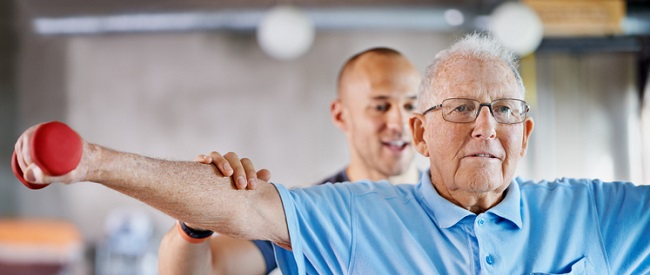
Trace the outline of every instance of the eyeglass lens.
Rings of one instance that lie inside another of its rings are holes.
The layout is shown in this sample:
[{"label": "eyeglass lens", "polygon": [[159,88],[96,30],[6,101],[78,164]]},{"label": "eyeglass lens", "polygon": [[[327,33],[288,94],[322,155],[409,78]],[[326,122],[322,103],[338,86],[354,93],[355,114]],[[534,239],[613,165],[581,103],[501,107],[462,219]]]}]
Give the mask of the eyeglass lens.
[{"label": "eyeglass lens", "polygon": [[471,122],[475,120],[479,112],[481,107],[485,106],[489,108],[491,107],[491,112],[497,122],[510,124],[523,122],[525,120],[527,111],[527,106],[524,101],[515,99],[500,99],[492,101],[490,104],[482,104],[475,100],[470,99],[450,98],[452,99],[447,99],[442,102],[443,118],[451,122]]}]

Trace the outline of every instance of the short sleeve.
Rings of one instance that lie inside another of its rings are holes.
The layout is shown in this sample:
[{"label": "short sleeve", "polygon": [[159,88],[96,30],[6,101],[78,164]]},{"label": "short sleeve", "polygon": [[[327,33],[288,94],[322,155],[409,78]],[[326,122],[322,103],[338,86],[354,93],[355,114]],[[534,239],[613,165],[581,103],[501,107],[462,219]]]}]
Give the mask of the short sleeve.
[{"label": "short sleeve", "polygon": [[288,251],[275,245],[276,260],[283,274],[320,274],[333,272],[337,274],[345,273],[349,265],[351,242],[350,193],[345,184],[326,184],[302,189],[288,190],[283,185],[275,184],[282,200],[291,242],[292,250]]}]

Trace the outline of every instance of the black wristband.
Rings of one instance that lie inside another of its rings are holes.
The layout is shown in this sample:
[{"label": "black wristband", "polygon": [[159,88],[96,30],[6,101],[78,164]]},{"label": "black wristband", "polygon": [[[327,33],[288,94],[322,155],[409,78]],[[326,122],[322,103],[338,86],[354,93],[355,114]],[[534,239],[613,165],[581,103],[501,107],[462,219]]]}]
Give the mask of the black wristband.
[{"label": "black wristband", "polygon": [[209,237],[215,232],[208,230],[199,230],[193,229],[187,226],[184,222],[180,221],[179,222],[179,223],[182,229],[190,238],[197,239],[204,239]]}]

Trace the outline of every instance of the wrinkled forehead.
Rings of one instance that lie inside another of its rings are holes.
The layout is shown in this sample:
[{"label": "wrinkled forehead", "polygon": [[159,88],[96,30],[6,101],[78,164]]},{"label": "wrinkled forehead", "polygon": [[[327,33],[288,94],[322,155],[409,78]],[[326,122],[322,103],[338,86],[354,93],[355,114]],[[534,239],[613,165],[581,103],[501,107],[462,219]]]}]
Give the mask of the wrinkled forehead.
[{"label": "wrinkled forehead", "polygon": [[480,58],[460,55],[454,56],[440,63],[436,71],[432,82],[434,97],[440,100],[453,97],[471,98],[481,100],[492,100],[500,98],[522,98],[523,95],[519,87],[518,82],[513,71],[504,61],[494,57]]}]

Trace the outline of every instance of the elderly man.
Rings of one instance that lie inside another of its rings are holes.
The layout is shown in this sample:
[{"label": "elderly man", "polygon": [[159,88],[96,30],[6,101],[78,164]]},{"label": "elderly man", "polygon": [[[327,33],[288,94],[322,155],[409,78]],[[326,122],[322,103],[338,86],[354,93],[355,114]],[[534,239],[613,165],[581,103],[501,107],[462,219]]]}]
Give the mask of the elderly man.
[{"label": "elderly man", "polygon": [[525,153],[534,122],[527,116],[528,106],[523,102],[524,90],[517,72],[513,55],[489,37],[473,33],[437,55],[422,81],[418,107],[421,113],[413,116],[410,123],[415,149],[430,159],[430,172],[424,175],[418,185],[391,185],[385,182],[362,182],[318,186],[302,189],[287,190],[283,185],[261,183],[256,190],[233,190],[230,179],[216,177],[212,166],[193,163],[162,161],[110,150],[85,142],[83,156],[77,170],[60,177],[51,177],[42,173],[29,157],[29,139],[35,129],[27,130],[17,144],[20,166],[25,172],[26,179],[34,183],[94,181],[141,200],[175,217],[201,227],[240,238],[272,240],[275,244],[278,263],[286,274],[406,274],[441,273],[446,274],[487,273],[492,274],[563,273],[650,274],[650,244],[646,235],[650,230],[650,187],[621,183],[604,183],[597,180],[564,179],[536,184],[513,178],[516,165]]},{"label": "elderly man", "polygon": [[[355,55],[345,62],[339,74],[337,89],[337,97],[330,105],[331,117],[334,124],[345,133],[350,153],[350,162],[344,169],[323,180],[319,184],[366,180],[376,181],[387,180],[392,183],[417,183],[419,179],[417,170],[412,161],[415,153],[411,143],[408,127],[408,119],[414,110],[418,86],[421,80],[417,68],[402,54],[390,48],[371,48]],[[159,252],[159,269],[161,274],[267,274],[277,267],[271,242],[266,241],[252,241],[235,239],[224,236],[217,236],[199,243],[187,242],[176,228],[172,228],[162,240]],[[227,154],[227,159],[214,159],[217,165],[226,176],[233,175],[235,179],[241,178],[239,188],[248,188],[244,179],[256,178],[256,174],[253,167],[245,170],[252,171],[249,176],[245,174],[236,154]],[[232,168],[225,169],[227,160],[233,161]],[[251,163],[245,159],[244,164]]]}]

